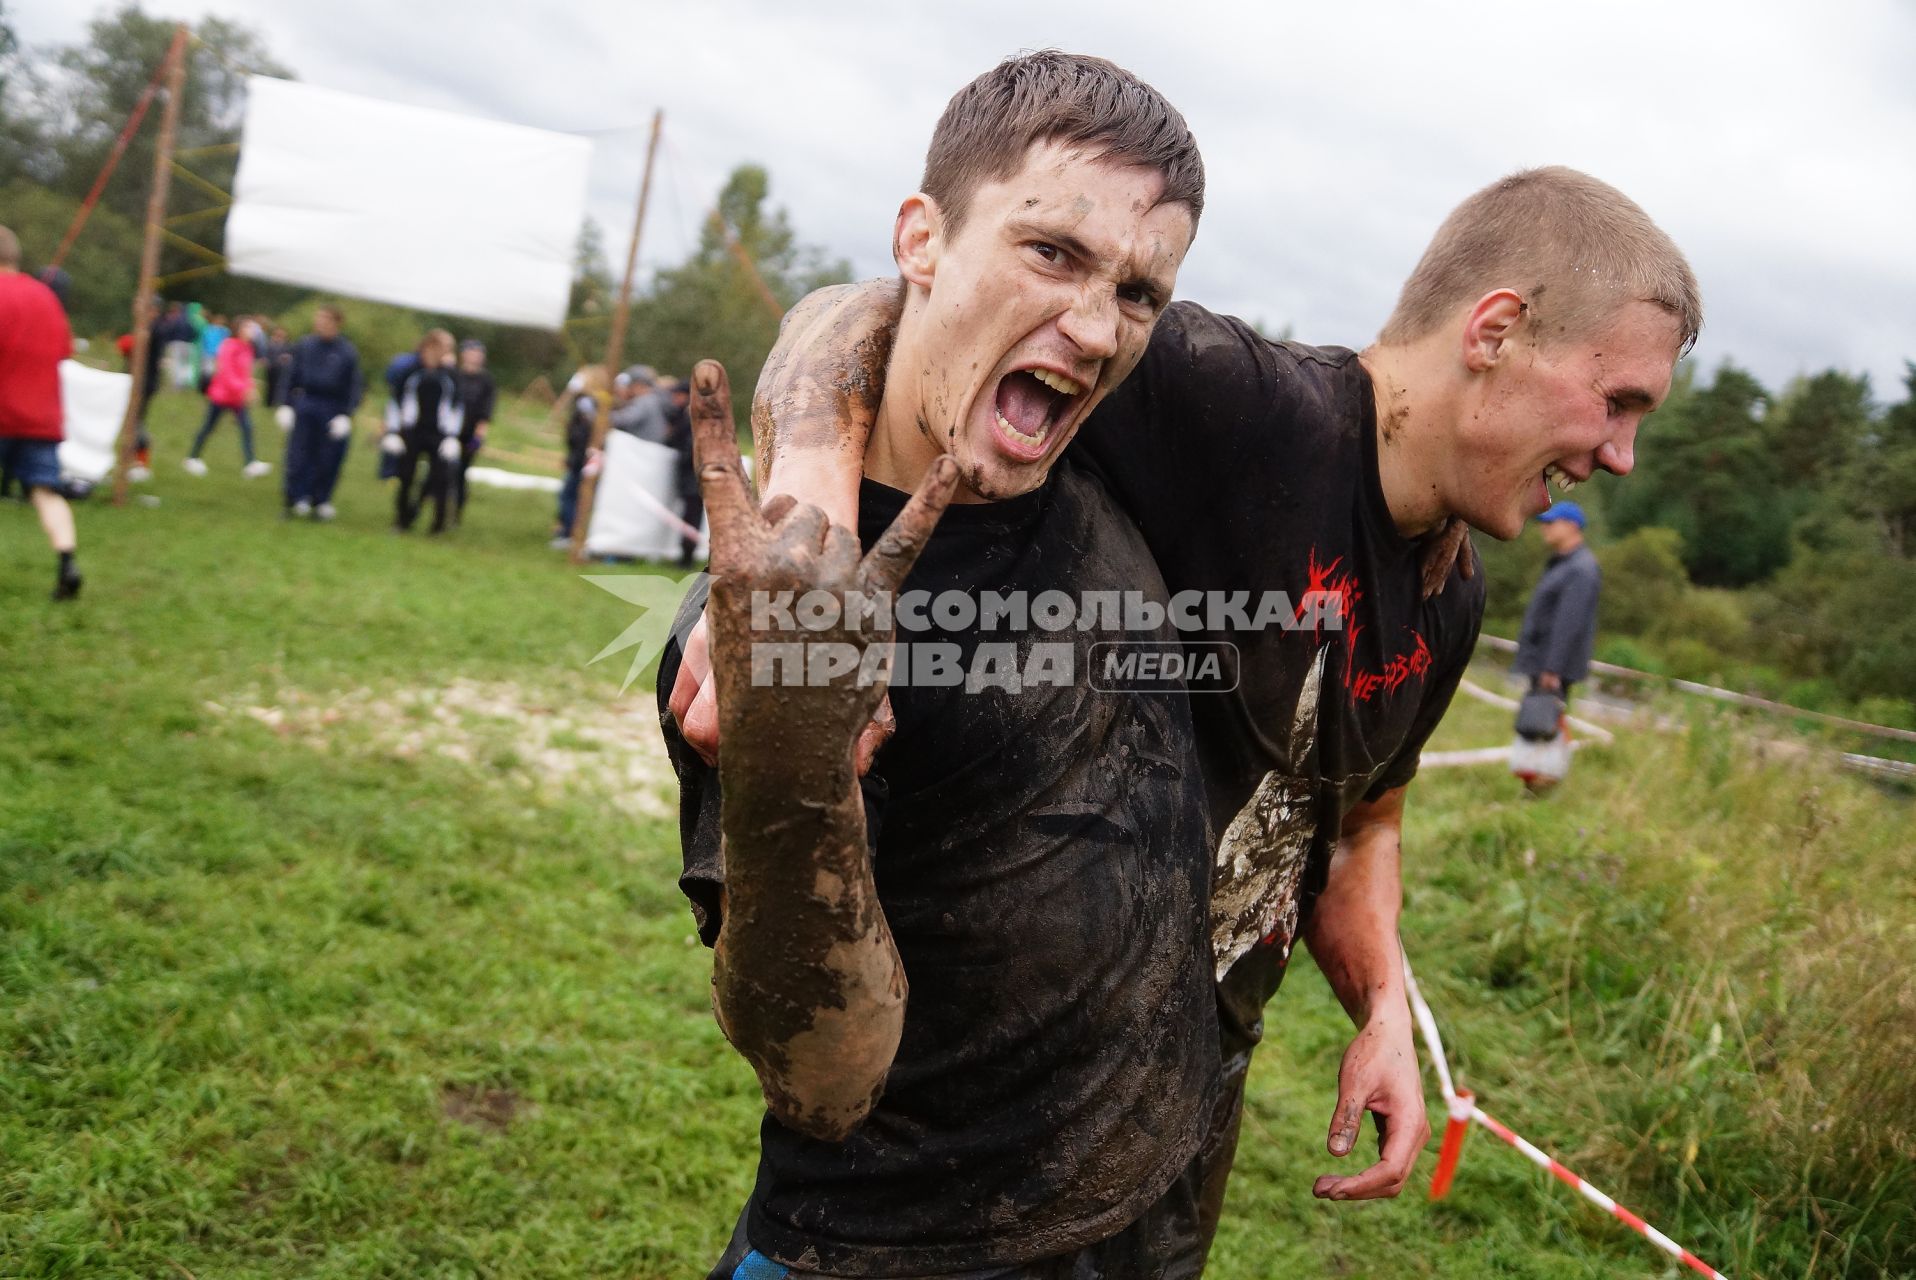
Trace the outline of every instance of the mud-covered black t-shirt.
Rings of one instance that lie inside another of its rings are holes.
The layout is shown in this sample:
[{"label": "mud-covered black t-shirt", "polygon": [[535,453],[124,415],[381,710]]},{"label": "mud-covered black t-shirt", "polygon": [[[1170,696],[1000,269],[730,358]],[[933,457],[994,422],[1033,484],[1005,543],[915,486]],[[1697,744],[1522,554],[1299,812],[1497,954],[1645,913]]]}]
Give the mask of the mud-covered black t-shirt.
[{"label": "mud-covered black t-shirt", "polygon": [[1401,535],[1391,520],[1378,473],[1376,415],[1371,379],[1353,351],[1266,340],[1239,321],[1181,302],[1167,309],[1136,372],[1099,407],[1067,454],[1095,470],[1140,526],[1175,605],[1186,592],[1198,611],[1181,610],[1185,641],[1238,646],[1241,678],[1230,692],[1192,691],[1192,708],[1213,824],[1220,837],[1213,880],[1213,943],[1225,990],[1225,1030],[1250,1043],[1259,1035],[1258,1013],[1279,983],[1303,915],[1320,892],[1344,813],[1412,780],[1420,752],[1451,700],[1475,645],[1485,597],[1482,573],[1467,581],[1456,568],[1440,594],[1421,599],[1421,543]]},{"label": "mud-covered black t-shirt", "polygon": [[[865,783],[877,889],[910,985],[902,1041],[876,1109],[842,1145],[805,1138],[767,1115],[746,1227],[754,1248],[800,1269],[847,1275],[907,1275],[1012,1265],[1071,1251],[1120,1231],[1157,1199],[1194,1153],[1215,1086],[1219,1046],[1205,921],[1211,842],[1185,692],[1101,692],[1089,678],[1093,648],[1117,637],[1105,630],[965,619],[943,592],[1026,600],[1034,617],[1042,595],[1135,591],[1162,602],[1162,584],[1140,537],[1097,480],[1065,462],[1041,489],[1004,503],[951,506],[905,584],[900,616],[918,590],[948,606],[918,610],[932,630],[898,629],[914,675],[890,691],[898,726]],[[680,659],[675,638],[660,668],[661,722],[682,790],[683,886],[708,944],[718,936],[723,882],[717,774],[686,749],[664,704]],[[860,536],[868,547],[901,509],[907,495],[867,482],[861,495]],[[921,646],[937,644],[964,677],[960,684],[920,684]],[[704,606],[702,589],[687,599],[674,630],[681,638]],[[1121,638],[1175,644],[1162,628]]]}]

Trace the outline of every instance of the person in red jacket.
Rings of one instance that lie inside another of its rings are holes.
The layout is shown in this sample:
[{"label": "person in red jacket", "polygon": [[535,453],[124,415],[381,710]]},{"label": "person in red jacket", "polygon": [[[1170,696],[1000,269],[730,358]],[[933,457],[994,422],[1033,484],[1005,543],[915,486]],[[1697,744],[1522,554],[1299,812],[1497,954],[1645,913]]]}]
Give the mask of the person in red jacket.
[{"label": "person in red jacket", "polygon": [[77,539],[72,511],[61,492],[58,447],[64,435],[59,366],[72,352],[71,332],[61,303],[45,284],[19,271],[20,245],[12,230],[0,225],[0,475],[18,479],[28,494],[57,558],[54,600],[69,600],[79,595],[82,579],[75,562]]},{"label": "person in red jacket", "polygon": [[182,466],[189,474],[206,475],[207,468],[200,454],[220,415],[225,412],[233,413],[239,428],[245,463],[241,473],[248,478],[262,477],[271,470],[270,464],[256,458],[248,406],[254,392],[253,373],[259,324],[249,317],[241,320],[237,331],[223,340],[216,351],[214,367],[206,389],[208,408],[205,419]]}]

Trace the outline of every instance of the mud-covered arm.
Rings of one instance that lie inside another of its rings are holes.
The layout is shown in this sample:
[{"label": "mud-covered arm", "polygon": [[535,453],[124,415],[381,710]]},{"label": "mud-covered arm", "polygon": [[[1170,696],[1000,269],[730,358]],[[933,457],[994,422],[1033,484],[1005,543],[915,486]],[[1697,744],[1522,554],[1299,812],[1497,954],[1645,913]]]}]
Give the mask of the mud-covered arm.
[{"label": "mud-covered arm", "polygon": [[1400,787],[1356,806],[1345,818],[1325,887],[1317,900],[1304,935],[1311,954],[1358,1030],[1340,1064],[1338,1099],[1326,1143],[1331,1154],[1341,1158],[1352,1152],[1366,1110],[1376,1118],[1380,1159],[1356,1175],[1319,1177],[1313,1194],[1328,1199],[1362,1199],[1394,1196],[1401,1191],[1429,1134],[1405,991],[1398,925],[1401,909],[1401,830],[1404,790]]},{"label": "mud-covered arm", "polygon": [[[956,482],[955,466],[942,461],[869,555],[861,557],[857,537],[812,506],[788,502],[762,510],[743,478],[723,368],[708,360],[695,369],[691,415],[700,481],[711,523],[710,649],[727,749],[719,765],[725,896],[715,954],[714,1003],[722,1029],[756,1071],[769,1109],[782,1123],[812,1137],[840,1141],[862,1121],[880,1094],[902,1031],[907,982],[873,879],[853,744],[885,690],[882,681],[860,680],[865,653],[890,642],[890,628],[842,604],[895,591],[936,524]],[[841,600],[840,620],[829,628],[800,632],[768,601],[811,593],[826,592]],[[851,657],[850,667],[818,657]]]},{"label": "mud-covered arm", "polygon": [[866,446],[882,398],[885,373],[903,306],[903,284],[894,278],[830,287],[810,293],[785,316],[777,343],[760,372],[751,416],[759,492],[768,499],[785,493],[822,508],[833,522],[856,528],[858,490]]}]

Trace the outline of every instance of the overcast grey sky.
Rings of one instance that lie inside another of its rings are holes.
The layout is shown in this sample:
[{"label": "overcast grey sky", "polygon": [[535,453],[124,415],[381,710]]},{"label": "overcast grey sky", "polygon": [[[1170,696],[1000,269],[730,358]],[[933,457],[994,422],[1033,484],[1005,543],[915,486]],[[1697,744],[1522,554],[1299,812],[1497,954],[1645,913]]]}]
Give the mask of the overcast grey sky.
[{"label": "overcast grey sky", "polygon": [[[317,85],[536,126],[598,134],[590,205],[622,262],[651,109],[664,106],[666,146],[641,260],[653,266],[681,259],[730,167],[763,162],[802,237],[850,260],[861,274],[888,274],[891,215],[916,184],[925,141],[947,97],[973,76],[1016,49],[1052,46],[1110,56],[1156,85],[1186,113],[1208,161],[1207,213],[1177,292],[1315,342],[1360,345],[1372,338],[1430,233],[1458,200],[1511,168],[1564,162],[1613,182],[1642,204],[1688,253],[1704,287],[1708,325],[1697,355],[1709,367],[1730,356],[1772,385],[1832,365],[1871,373],[1879,400],[1901,399],[1903,363],[1916,349],[1916,5],[1903,0],[1655,0],[1472,7],[1414,0],[1348,4],[999,0],[926,6],[876,0],[800,4],[729,0],[664,5],[627,0],[408,2],[389,0],[184,0],[147,9],[188,18],[211,12],[255,26],[280,60]],[[29,45],[77,39],[93,9],[83,0],[8,0],[19,37]]]}]

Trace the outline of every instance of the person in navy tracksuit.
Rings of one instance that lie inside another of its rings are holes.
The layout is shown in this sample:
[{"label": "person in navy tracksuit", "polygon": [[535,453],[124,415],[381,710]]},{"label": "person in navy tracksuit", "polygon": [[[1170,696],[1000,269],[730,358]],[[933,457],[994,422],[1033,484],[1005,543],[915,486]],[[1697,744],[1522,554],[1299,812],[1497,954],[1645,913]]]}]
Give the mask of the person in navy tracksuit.
[{"label": "person in navy tracksuit", "polygon": [[331,500],[350,440],[351,418],[363,395],[364,381],[355,346],[339,332],[342,318],[339,308],[327,303],[315,312],[314,331],[295,344],[287,381],[288,403],[281,411],[292,409],[291,431],[284,462],[285,513],[289,518],[311,516],[325,522],[336,514]]},{"label": "person in navy tracksuit", "polygon": [[[418,363],[397,382],[382,448],[398,460],[395,529],[409,532],[428,498],[434,503],[433,534],[445,531],[449,502],[463,450],[461,438],[464,416],[455,372],[451,366],[455,347],[451,334],[438,329],[428,332],[418,351]],[[415,494],[419,464],[423,459],[428,467],[423,489]]]}]

